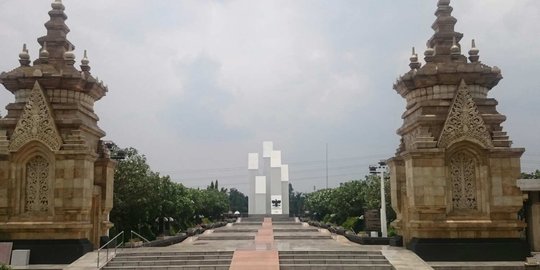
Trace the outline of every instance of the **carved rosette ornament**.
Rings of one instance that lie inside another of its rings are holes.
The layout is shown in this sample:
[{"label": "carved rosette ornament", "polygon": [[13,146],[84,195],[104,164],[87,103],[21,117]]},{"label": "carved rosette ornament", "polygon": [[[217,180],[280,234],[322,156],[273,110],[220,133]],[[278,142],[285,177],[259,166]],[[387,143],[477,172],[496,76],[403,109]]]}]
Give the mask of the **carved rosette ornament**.
[{"label": "carved rosette ornament", "polygon": [[34,140],[38,141],[44,144],[53,151],[58,151],[62,145],[62,140],[56,127],[52,113],[46,98],[41,87],[38,82],[36,82],[26,104],[23,112],[11,137],[9,148],[9,151],[16,152],[27,143]]},{"label": "carved rosette ornament", "polygon": [[482,146],[486,148],[492,148],[493,146],[490,134],[481,116],[464,80],[462,80],[452,104],[446,121],[438,142],[438,147],[445,148],[456,142],[468,139],[480,144]]},{"label": "carved rosette ornament", "polygon": [[26,182],[26,197],[25,210],[29,212],[47,212],[49,207],[49,162],[44,158],[40,156],[36,156],[29,161],[26,166],[26,173],[27,177]]}]

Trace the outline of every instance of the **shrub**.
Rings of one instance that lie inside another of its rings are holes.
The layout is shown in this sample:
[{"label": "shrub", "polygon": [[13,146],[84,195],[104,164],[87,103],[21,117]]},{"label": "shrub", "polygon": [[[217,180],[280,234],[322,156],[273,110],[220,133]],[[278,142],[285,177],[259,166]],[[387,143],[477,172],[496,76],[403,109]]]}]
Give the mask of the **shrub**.
[{"label": "shrub", "polygon": [[203,218],[201,223],[204,224],[210,224],[211,223],[210,219],[205,217],[206,218]]},{"label": "shrub", "polygon": [[343,222],[341,226],[345,228],[346,229],[354,231],[355,233],[361,231],[363,228],[363,220],[362,220],[358,217],[349,217]]},{"label": "shrub", "polygon": [[0,270],[11,270],[13,269],[9,266],[2,264],[0,264]]},{"label": "shrub", "polygon": [[396,229],[394,227],[390,226],[388,230],[388,237],[392,237],[397,235]]}]

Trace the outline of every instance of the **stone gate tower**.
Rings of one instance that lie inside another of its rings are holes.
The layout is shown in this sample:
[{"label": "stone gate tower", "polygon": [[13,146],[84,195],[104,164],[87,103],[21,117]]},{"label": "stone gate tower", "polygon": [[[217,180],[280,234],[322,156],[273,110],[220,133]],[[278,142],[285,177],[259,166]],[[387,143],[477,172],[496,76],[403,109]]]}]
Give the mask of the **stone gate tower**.
[{"label": "stone gate tower", "polygon": [[487,66],[479,61],[479,52],[473,40],[468,59],[462,53],[461,41],[463,34],[455,31],[454,27],[457,21],[451,14],[450,0],[439,0],[432,27],[435,32],[428,42],[423,66],[413,48],[410,66],[411,70],[398,79],[393,87],[407,102],[403,126],[397,131],[401,138],[401,143],[395,157],[389,160],[391,178],[392,204],[397,214],[397,220],[392,224],[403,238],[405,244],[426,260],[523,260],[528,248],[518,239],[526,224],[518,219],[517,213],[523,205],[521,192],[516,186],[516,180],[520,174],[520,158],[525,149],[511,147],[512,143],[501,125],[507,118],[496,111],[497,100],[487,96],[489,92],[502,78],[500,68]]},{"label": "stone gate tower", "polygon": [[109,158],[109,153],[101,139],[105,134],[97,125],[98,117],[93,110],[94,102],[102,98],[107,92],[107,87],[91,75],[89,63],[85,52],[79,71],[75,66],[74,46],[65,38],[70,30],[64,22],[67,18],[62,1],[56,0],[52,5],[49,22],[44,23],[48,33],[37,40],[41,47],[38,58],[31,64],[29,53],[25,45],[19,56],[20,67],[0,74],[0,83],[15,96],[15,101],[7,106],[7,115],[0,119],[0,241],[14,242],[14,249],[31,249],[31,263],[67,263],[99,245],[99,237],[108,234],[108,229],[113,225],[109,222],[108,215],[112,207],[113,181],[115,162]]}]

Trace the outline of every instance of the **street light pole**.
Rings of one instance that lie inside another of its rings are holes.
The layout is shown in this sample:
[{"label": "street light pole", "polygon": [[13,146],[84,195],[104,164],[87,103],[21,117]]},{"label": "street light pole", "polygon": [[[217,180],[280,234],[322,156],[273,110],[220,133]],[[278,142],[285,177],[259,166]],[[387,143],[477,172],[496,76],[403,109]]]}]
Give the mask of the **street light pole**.
[{"label": "street light pole", "polygon": [[384,173],[386,172],[387,166],[385,161],[381,161],[376,165],[369,166],[370,172],[372,174],[376,175],[378,174],[380,178],[380,184],[381,204],[380,213],[381,231],[382,237],[387,237],[388,235],[386,215],[386,203],[385,194]]},{"label": "street light pole", "polygon": [[381,207],[380,211],[381,229],[382,237],[387,237],[388,235],[387,229],[386,208],[385,189],[384,178],[384,174],[386,166],[386,164],[385,163],[383,168],[383,166],[379,166],[380,180],[381,186],[380,191],[381,189]]}]

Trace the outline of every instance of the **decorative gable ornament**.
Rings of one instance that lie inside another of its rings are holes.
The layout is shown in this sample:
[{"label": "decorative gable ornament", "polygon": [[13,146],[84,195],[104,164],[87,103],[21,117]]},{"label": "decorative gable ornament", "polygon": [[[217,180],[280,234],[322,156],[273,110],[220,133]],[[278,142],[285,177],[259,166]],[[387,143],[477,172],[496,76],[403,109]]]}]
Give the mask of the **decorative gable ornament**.
[{"label": "decorative gable ornament", "polygon": [[31,141],[38,141],[44,144],[53,151],[59,151],[62,145],[62,140],[56,127],[52,112],[47,100],[41,87],[37,81],[36,81],[25,106],[21,116],[13,133],[10,140],[9,151],[14,152],[18,151],[24,145]]},{"label": "decorative gable ornament", "polygon": [[438,142],[438,148],[445,148],[456,142],[464,140],[469,140],[477,143],[486,148],[493,148],[491,137],[474,101],[464,80],[462,80],[455,96],[446,121]]}]

